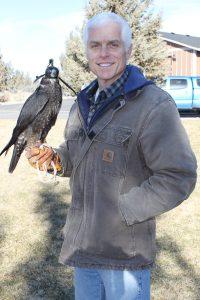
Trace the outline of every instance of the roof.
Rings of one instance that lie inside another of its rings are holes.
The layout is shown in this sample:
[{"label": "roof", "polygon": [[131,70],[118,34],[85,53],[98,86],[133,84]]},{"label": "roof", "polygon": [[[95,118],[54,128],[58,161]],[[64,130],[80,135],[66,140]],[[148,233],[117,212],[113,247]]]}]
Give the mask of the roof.
[{"label": "roof", "polygon": [[159,32],[162,39],[163,39],[166,41],[170,42],[183,46],[199,51],[200,51],[200,37],[196,37],[188,35],[177,34],[172,32],[171,33],[165,32]]}]

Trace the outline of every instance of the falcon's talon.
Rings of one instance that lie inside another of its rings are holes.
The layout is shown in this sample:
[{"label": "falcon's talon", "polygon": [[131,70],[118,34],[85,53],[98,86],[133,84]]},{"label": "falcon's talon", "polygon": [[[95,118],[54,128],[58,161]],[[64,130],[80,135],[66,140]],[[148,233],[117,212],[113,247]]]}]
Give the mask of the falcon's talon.
[{"label": "falcon's talon", "polygon": [[[51,161],[51,165],[53,169],[53,174],[48,173],[48,171],[46,163],[44,162],[42,165],[43,170],[42,171],[40,170],[38,160],[36,163],[36,167],[38,175],[40,181],[44,183],[52,183],[57,184],[60,182],[56,181],[56,177],[57,171],[56,167],[53,161]],[[43,173],[44,172],[46,173]]]}]

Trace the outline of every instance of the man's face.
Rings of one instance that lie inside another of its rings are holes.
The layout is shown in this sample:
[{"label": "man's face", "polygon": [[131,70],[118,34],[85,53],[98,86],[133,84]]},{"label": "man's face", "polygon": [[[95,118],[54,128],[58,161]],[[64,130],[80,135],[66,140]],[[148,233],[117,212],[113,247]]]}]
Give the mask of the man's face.
[{"label": "man's face", "polygon": [[87,57],[89,64],[90,69],[97,77],[100,89],[104,89],[113,83],[117,79],[122,75],[126,66],[127,61],[130,56],[131,52],[131,47],[127,52],[121,37],[121,30],[119,25],[112,22],[110,22],[105,24],[98,27],[90,28],[89,33],[87,47]]}]

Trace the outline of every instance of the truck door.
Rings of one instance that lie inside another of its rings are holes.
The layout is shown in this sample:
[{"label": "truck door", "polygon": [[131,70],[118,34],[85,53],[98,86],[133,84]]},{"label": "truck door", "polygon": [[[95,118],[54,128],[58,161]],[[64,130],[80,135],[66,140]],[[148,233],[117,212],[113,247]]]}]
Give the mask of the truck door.
[{"label": "truck door", "polygon": [[192,82],[190,78],[183,78],[179,77],[181,78],[170,78],[169,81],[168,91],[175,101],[178,109],[192,109],[193,90],[192,89]]},{"label": "truck door", "polygon": [[195,108],[199,110],[200,110],[200,77],[193,77],[193,108]]}]

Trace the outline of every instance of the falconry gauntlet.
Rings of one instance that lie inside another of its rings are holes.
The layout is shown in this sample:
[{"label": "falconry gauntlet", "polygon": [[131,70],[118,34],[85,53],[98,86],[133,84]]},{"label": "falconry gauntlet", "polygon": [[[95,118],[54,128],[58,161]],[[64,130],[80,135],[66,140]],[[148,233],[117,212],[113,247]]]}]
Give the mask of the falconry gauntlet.
[{"label": "falconry gauntlet", "polygon": [[42,171],[48,171],[49,173],[54,172],[55,167],[57,172],[61,172],[62,168],[60,158],[58,154],[49,146],[45,144],[38,145],[36,144],[35,146],[30,148],[26,148],[26,156],[31,166]]}]

